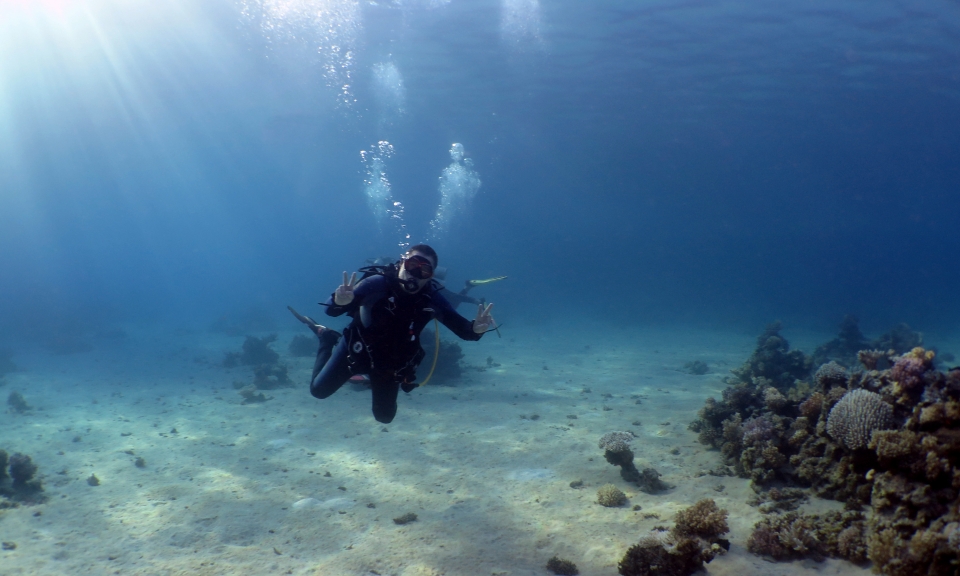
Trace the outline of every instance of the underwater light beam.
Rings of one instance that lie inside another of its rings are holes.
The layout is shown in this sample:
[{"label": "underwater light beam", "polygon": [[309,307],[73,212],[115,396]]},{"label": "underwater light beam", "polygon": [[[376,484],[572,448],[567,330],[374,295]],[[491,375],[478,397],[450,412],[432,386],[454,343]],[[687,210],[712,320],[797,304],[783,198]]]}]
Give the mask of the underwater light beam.
[{"label": "underwater light beam", "polygon": [[337,101],[340,106],[351,106],[355,101],[352,85],[356,46],[362,26],[360,0],[239,0],[241,17],[251,25],[259,25],[263,37],[269,47],[273,44],[282,42],[293,43],[308,42],[315,46],[324,79],[328,86],[337,90]]},{"label": "underwater light beam", "polygon": [[473,163],[470,158],[465,158],[465,149],[461,143],[454,143],[449,151],[452,161],[443,171],[440,177],[439,191],[441,196],[441,200],[435,217],[430,223],[430,233],[431,239],[438,239],[449,230],[452,222],[458,215],[466,213],[481,184],[478,174],[472,169]]},{"label": "underwater light beam", "polygon": [[385,124],[390,122],[404,113],[405,98],[406,94],[403,78],[397,66],[392,62],[380,62],[373,65],[372,72],[374,77],[375,95],[379,111],[379,123],[381,127]]},{"label": "underwater light beam", "polygon": [[402,203],[393,199],[392,188],[386,174],[386,160],[394,154],[394,148],[388,141],[381,141],[374,145],[370,146],[370,150],[361,151],[361,159],[366,165],[366,177],[364,181],[364,192],[368,205],[374,216],[380,232],[383,233],[385,226],[388,221],[393,224],[398,237],[398,245],[403,249],[409,246],[410,235],[407,231],[404,221],[404,208]]},{"label": "underwater light beam", "polygon": [[540,32],[540,0],[502,0],[501,7],[500,29],[502,39],[515,44],[519,44],[527,41],[538,43],[542,40]]}]

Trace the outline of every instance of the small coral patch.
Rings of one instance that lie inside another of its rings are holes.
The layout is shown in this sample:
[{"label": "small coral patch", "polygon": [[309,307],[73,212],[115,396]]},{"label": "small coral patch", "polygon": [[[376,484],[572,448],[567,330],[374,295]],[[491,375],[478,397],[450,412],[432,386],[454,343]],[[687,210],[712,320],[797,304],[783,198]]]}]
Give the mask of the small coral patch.
[{"label": "small coral patch", "polygon": [[628,500],[626,495],[618,488],[612,484],[606,484],[598,489],[597,498],[598,503],[606,507],[618,507],[626,504]]}]

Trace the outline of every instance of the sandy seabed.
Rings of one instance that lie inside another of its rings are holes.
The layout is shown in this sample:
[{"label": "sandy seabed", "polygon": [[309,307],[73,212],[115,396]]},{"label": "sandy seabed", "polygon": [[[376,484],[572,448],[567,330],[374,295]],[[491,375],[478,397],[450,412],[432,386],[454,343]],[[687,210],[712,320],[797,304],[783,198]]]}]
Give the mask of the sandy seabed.
[{"label": "sandy seabed", "polygon": [[[147,343],[136,337],[100,342],[93,352],[68,356],[20,355],[14,359],[24,370],[8,375],[0,396],[18,389],[35,409],[25,414],[5,413],[0,421],[0,448],[31,455],[42,474],[48,502],[0,512],[0,539],[17,547],[0,553],[0,574],[141,574],[145,575],[284,574],[432,576],[549,575],[545,562],[554,555],[573,561],[583,575],[614,575],[625,550],[654,526],[672,526],[675,511],[708,497],[729,511],[731,551],[706,566],[709,575],[862,575],[871,571],[842,561],[773,563],[746,553],[745,542],[760,513],[746,503],[753,493],[745,479],[703,475],[720,464],[719,452],[706,450],[687,427],[708,396],[720,397],[724,376],[751,354],[757,334],[667,328],[613,329],[581,326],[573,333],[556,326],[516,327],[463,346],[467,369],[457,386],[430,385],[401,396],[397,419],[385,426],[371,416],[369,392],[346,386],[328,400],[314,400],[306,389],[313,359],[287,357],[285,348],[296,331],[281,332],[275,346],[298,386],[265,392],[272,400],[243,406],[232,382],[253,380],[249,368],[224,369],[220,364],[225,352],[239,350],[244,338],[186,331]],[[596,444],[604,432],[633,430],[637,467],[654,466],[676,488],[654,496],[624,482]],[[596,490],[606,482],[619,486],[630,498],[625,507],[605,508],[596,503]],[[786,331],[793,345],[808,351],[832,335],[811,335],[808,343]],[[706,362],[712,371],[700,377],[683,372],[683,365],[693,359]],[[804,510],[837,509],[837,503],[812,500]],[[412,511],[418,518],[400,526],[393,519]]]}]

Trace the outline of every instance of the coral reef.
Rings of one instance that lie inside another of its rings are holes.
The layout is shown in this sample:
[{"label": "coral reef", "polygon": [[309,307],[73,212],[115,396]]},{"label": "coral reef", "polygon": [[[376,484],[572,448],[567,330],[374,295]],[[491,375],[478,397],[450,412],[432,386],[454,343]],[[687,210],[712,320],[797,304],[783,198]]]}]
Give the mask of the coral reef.
[{"label": "coral reef", "polygon": [[240,404],[248,405],[246,404],[262,403],[272,399],[272,397],[267,397],[262,392],[258,392],[257,386],[251,384],[243,387],[238,390],[238,394],[244,399]]},{"label": "coral reef", "polygon": [[846,393],[831,409],[827,418],[826,429],[831,438],[850,450],[856,450],[866,447],[874,430],[886,429],[895,425],[892,407],[882,399],[881,395],[862,389],[856,389]]},{"label": "coral reef", "polygon": [[[886,333],[869,342],[859,330],[859,321],[855,316],[846,315],[840,325],[838,336],[832,340],[816,348],[811,357],[814,366],[820,366],[832,361],[845,368],[852,369],[862,364],[869,370],[889,367],[885,365],[888,357],[900,355],[914,348],[923,346],[923,335],[914,331],[907,325],[902,323],[895,326]],[[864,352],[873,353],[873,359],[863,357]]]},{"label": "coral reef", "polygon": [[914,331],[905,323],[900,323],[895,326],[889,331],[870,343],[869,348],[885,350],[891,351],[893,355],[899,355],[916,348],[923,346],[923,337],[921,333]]},{"label": "coral reef", "polygon": [[[857,562],[871,560],[878,573],[896,576],[912,574],[941,575],[960,573],[960,371],[939,372],[934,352],[916,346],[897,355],[895,346],[918,342],[920,337],[901,326],[882,338],[883,347],[858,352],[862,370],[842,369],[839,363],[822,365],[813,377],[814,387],[797,386],[786,393],[787,403],[769,401],[765,387],[740,381],[730,383],[721,402],[708,400],[691,428],[699,432],[701,442],[719,449],[726,464],[733,466],[740,476],[751,478],[756,489],[771,485],[781,490],[805,487],[822,497],[842,501],[849,512],[812,517],[791,512],[759,522],[750,541],[750,550],[777,559],[835,556]],[[764,512],[783,509],[773,497],[762,504]],[[867,521],[853,512],[863,506],[871,508]]]},{"label": "coral reef", "polygon": [[781,325],[778,321],[767,326],[764,332],[758,339],[757,348],[744,365],[731,371],[738,381],[744,383],[751,383],[760,378],[764,379],[767,383],[784,392],[794,385],[797,380],[802,380],[809,376],[812,363],[801,351],[789,349],[789,345],[786,339],[780,335]]},{"label": "coral reef", "polygon": [[763,391],[763,401],[766,408],[773,412],[779,412],[788,405],[788,399],[777,389],[771,386],[767,388]]},{"label": "coral reef", "polygon": [[726,520],[727,512],[718,508],[713,500],[700,500],[689,508],[678,512],[675,527],[669,531],[659,528],[642,537],[637,544],[629,548],[617,566],[622,576],[688,576],[703,568],[703,564],[711,561],[716,555],[725,553],[729,548],[729,542],[719,537],[728,531]]},{"label": "coral reef", "polygon": [[[797,397],[797,382],[809,377],[811,369],[810,360],[797,350],[789,351],[789,344],[779,333],[781,326],[779,322],[767,326],[763,334],[758,338],[757,347],[749,359],[740,367],[731,371],[733,376],[726,379],[728,386],[724,389],[720,402],[709,397],[699,413],[699,418],[690,424],[690,429],[699,433],[699,442],[722,451],[727,465],[743,468],[738,462],[743,448],[741,423],[764,412],[782,413],[793,410],[790,398]],[[747,459],[753,461],[761,457],[765,460],[776,461],[781,460],[773,452],[778,449],[774,442],[763,446],[753,443],[753,454]]]},{"label": "coral reef", "polygon": [[692,506],[677,513],[675,520],[675,532],[680,535],[700,537],[708,541],[714,541],[730,530],[726,521],[728,514],[726,510],[720,509],[712,499],[701,499]]},{"label": "coral reef", "polygon": [[785,419],[773,414],[767,413],[750,419],[742,424],[740,436],[740,445],[741,449],[739,460],[735,462],[735,467],[738,471],[739,475],[750,478],[757,484],[766,484],[780,478],[782,469],[788,460],[781,448],[783,430],[786,426]]},{"label": "coral reef", "polygon": [[855,563],[862,563],[866,562],[865,524],[862,513],[850,511],[846,512],[832,512],[822,515],[805,515],[795,512],[767,516],[756,524],[747,542],[747,549],[752,553],[780,560],[810,558],[820,561],[827,557],[843,558]]},{"label": "coral reef", "polygon": [[670,484],[664,482],[660,479],[661,474],[653,468],[646,467],[642,471],[637,469],[634,463],[634,454],[630,448],[631,441],[635,438],[635,433],[628,431],[615,431],[606,434],[599,439],[598,447],[604,450],[604,457],[610,464],[620,467],[620,474],[625,481],[635,484],[643,491],[650,494],[657,493],[672,488]]},{"label": "coral reef", "polygon": [[291,387],[294,385],[288,375],[288,371],[286,366],[279,364],[261,364],[253,368],[254,376],[254,384],[258,389],[265,390],[270,390],[287,387]]},{"label": "coral reef", "polygon": [[846,369],[835,361],[831,361],[820,366],[814,374],[814,380],[817,390],[821,392],[827,392],[831,389],[838,386],[842,387],[846,385],[849,376]]},{"label": "coral reef", "polygon": [[689,374],[696,375],[703,375],[708,374],[710,370],[708,364],[700,360],[696,360],[684,363],[683,370]]},{"label": "coral reef", "polygon": [[635,484],[644,492],[650,494],[655,494],[673,488],[674,486],[661,480],[661,474],[656,470],[650,467],[646,467],[640,472],[640,476]]},{"label": "coral reef", "polygon": [[276,334],[272,334],[262,338],[258,338],[251,336],[247,336],[242,347],[242,352],[239,358],[240,364],[250,366],[275,364],[279,359],[279,354],[274,351],[269,345],[277,339]]},{"label": "coral reef", "polygon": [[822,409],[825,397],[821,392],[818,391],[813,393],[798,405],[798,410],[801,416],[810,419],[816,419],[819,415]]},{"label": "coral reef", "polygon": [[[454,385],[458,381],[462,374],[462,362],[464,355],[461,347],[458,342],[446,340],[441,340],[440,345],[440,350],[433,378],[436,384],[441,385]],[[426,358],[430,360],[429,354]]]},{"label": "coral reef", "polygon": [[612,484],[607,484],[599,487],[597,494],[597,502],[604,507],[618,507],[626,504],[628,500],[624,492]]},{"label": "coral reef", "polygon": [[579,569],[572,561],[561,559],[557,556],[553,556],[547,561],[546,568],[558,576],[575,576],[579,575]]},{"label": "coral reef", "polygon": [[749,500],[748,504],[759,508],[760,512],[765,513],[796,510],[801,504],[808,499],[808,495],[805,490],[797,488],[771,488],[771,489],[757,493],[757,495]]},{"label": "coral reef", "polygon": [[286,366],[279,363],[279,354],[269,346],[278,337],[274,334],[261,338],[247,336],[242,347],[242,352],[227,352],[223,361],[223,367],[232,368],[243,365],[252,367],[253,375],[253,385],[259,390],[269,390],[286,387],[292,387],[293,383],[288,376],[288,370]]},{"label": "coral reef", "polygon": [[[463,373],[462,361],[465,356],[458,342],[446,340],[441,340],[439,353],[437,357],[437,363],[431,380],[431,384],[452,386],[456,385]],[[422,332],[421,340],[426,346],[426,353],[424,361],[421,365],[428,372],[434,356],[433,344],[435,340],[435,333],[430,327]],[[487,364],[492,365],[492,359]]]},{"label": "coral reef", "polygon": [[703,563],[711,561],[714,556],[704,550],[697,540],[688,538],[676,538],[670,533],[655,533],[644,537],[636,544],[628,549],[625,555],[618,565],[619,574],[623,576],[688,576],[703,568]]},{"label": "coral reef", "polygon": [[891,350],[889,351],[876,350],[862,350],[857,353],[858,361],[868,370],[875,370],[881,368],[888,367],[893,364],[889,359],[896,354]]},{"label": "coral reef", "polygon": [[611,464],[621,468],[620,472],[621,476],[625,481],[633,483],[640,479],[641,474],[634,464],[634,454],[630,448],[630,442],[636,437],[631,431],[615,431],[606,434],[599,439],[598,447],[604,450],[604,458]]},{"label": "coral reef", "polygon": [[754,386],[738,383],[724,390],[724,399],[718,403],[710,397],[700,412],[700,419],[691,423],[690,429],[700,432],[699,438],[700,442],[719,449],[724,457],[724,463],[734,468],[738,476],[750,478],[760,485],[779,479],[789,453],[786,446],[785,433],[793,419],[776,413],[789,407],[791,412],[797,409],[777,390],[764,385]]},{"label": "coral reef", "polygon": [[15,490],[21,490],[27,488],[29,483],[34,477],[38,469],[37,465],[33,463],[30,456],[19,453],[14,453],[9,459],[9,475],[12,480],[12,485]]},{"label": "coral reef", "polygon": [[246,336],[241,352],[227,352],[222,363],[225,368],[233,368],[239,366],[254,366],[266,364],[269,365],[277,363],[279,359],[279,354],[273,350],[269,345],[277,339],[276,333],[262,338],[258,338],[253,336]]},{"label": "coral reef", "polygon": [[393,518],[394,523],[400,525],[404,525],[412,522],[417,521],[418,517],[416,513],[408,512],[398,517]]},{"label": "coral reef", "polygon": [[934,353],[918,347],[896,359],[889,376],[894,380],[897,392],[913,393],[922,390],[926,383],[924,376],[933,366]]},{"label": "coral reef", "polygon": [[32,407],[28,404],[23,396],[20,392],[14,391],[9,394],[7,401],[7,405],[16,413],[23,414],[32,409]]},{"label": "coral reef", "polygon": [[630,452],[630,444],[636,436],[632,431],[613,431],[602,436],[598,442],[598,447],[605,450],[606,452],[617,453],[615,454]]},{"label": "coral reef", "polygon": [[301,334],[298,334],[293,337],[288,347],[289,354],[294,357],[314,357],[317,353],[318,343],[317,338]]},{"label": "coral reef", "polygon": [[832,362],[843,367],[855,367],[858,361],[857,357],[858,351],[868,348],[870,344],[859,329],[859,319],[852,315],[846,315],[839,326],[839,332],[836,338],[816,348],[812,356],[813,365],[818,366]]},{"label": "coral reef", "polygon": [[35,477],[39,468],[32,460],[30,456],[20,453],[15,453],[9,456],[6,451],[0,449],[0,496],[21,503],[31,504],[42,503],[45,499],[41,480]]}]

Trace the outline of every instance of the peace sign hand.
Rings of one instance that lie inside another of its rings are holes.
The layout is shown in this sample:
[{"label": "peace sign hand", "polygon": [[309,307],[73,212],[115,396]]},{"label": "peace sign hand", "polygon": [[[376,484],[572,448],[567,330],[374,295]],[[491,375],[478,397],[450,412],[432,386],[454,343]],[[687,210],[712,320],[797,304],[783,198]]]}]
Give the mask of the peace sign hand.
[{"label": "peace sign hand", "polygon": [[485,306],[481,302],[478,309],[477,315],[473,323],[473,331],[478,334],[482,334],[496,327],[496,324],[493,318],[489,313],[493,306],[492,303]]},{"label": "peace sign hand", "polygon": [[354,271],[348,280],[347,271],[343,271],[343,284],[338,287],[334,294],[334,301],[337,306],[344,306],[350,304],[354,299],[354,289],[357,283],[357,273]]}]

